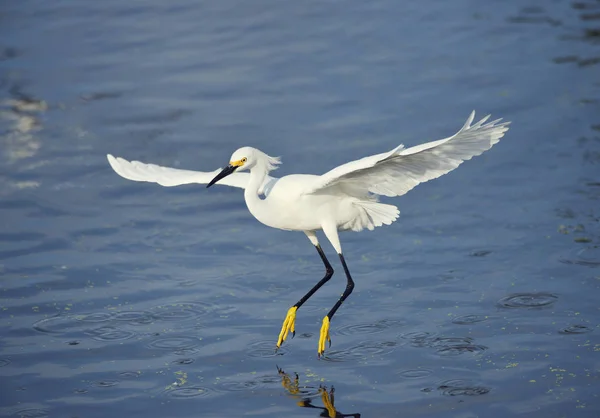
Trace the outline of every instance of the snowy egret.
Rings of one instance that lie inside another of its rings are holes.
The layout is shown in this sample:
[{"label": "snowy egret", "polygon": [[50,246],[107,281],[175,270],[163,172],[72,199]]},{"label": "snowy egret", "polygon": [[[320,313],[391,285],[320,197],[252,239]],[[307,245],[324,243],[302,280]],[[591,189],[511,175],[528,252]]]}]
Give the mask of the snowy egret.
[{"label": "snowy egret", "polygon": [[403,195],[419,184],[439,177],[458,167],[461,163],[483,153],[497,143],[508,129],[509,122],[503,122],[499,119],[486,123],[489,115],[471,126],[476,112],[472,112],[463,127],[454,136],[408,148],[400,145],[388,152],[370,156],[341,165],[320,176],[316,175],[298,174],[276,178],[268,175],[280,162],[279,158],[269,156],[260,150],[250,147],[243,147],[235,151],[226,167],[212,172],[189,171],[122,159],[107,155],[108,160],[114,171],[123,177],[135,181],[154,182],[164,186],[174,186],[193,183],[212,185],[216,183],[244,189],[245,202],[252,215],[263,224],[278,229],[304,232],[316,249],[325,267],[325,276],[288,311],[276,344],[278,349],[290,333],[295,336],[295,319],[297,310],[332,277],[334,271],[319,243],[316,232],[322,230],[338,254],[347,279],[346,288],[339,299],[323,319],[318,344],[318,356],[324,354],[326,342],[332,343],[329,334],[330,322],[337,310],[353,291],[354,283],[342,252],[338,231],[350,230],[358,231],[391,224],[400,216],[397,206],[378,202],[378,195],[393,197]]}]

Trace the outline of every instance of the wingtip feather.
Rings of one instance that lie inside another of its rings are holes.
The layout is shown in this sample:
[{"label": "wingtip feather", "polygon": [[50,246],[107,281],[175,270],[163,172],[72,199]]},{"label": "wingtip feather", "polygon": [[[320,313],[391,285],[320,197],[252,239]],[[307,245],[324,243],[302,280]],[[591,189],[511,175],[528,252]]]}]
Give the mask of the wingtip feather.
[{"label": "wingtip feather", "polygon": [[461,129],[462,130],[468,129],[473,121],[475,116],[475,110],[472,110],[472,111],[467,119],[465,123]]},{"label": "wingtip feather", "polygon": [[115,167],[118,163],[118,160],[111,154],[107,154],[106,156],[109,163],[112,168],[116,171]]}]

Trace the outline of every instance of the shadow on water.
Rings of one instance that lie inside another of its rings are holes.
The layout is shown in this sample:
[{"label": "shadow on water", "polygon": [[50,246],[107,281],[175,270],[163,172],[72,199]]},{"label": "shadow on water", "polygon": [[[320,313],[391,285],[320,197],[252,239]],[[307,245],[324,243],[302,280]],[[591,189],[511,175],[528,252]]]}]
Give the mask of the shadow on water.
[{"label": "shadow on water", "polygon": [[[319,417],[340,418],[348,417],[361,418],[361,413],[352,413],[348,414],[338,411],[335,405],[335,398],[334,396],[335,390],[332,384],[329,388],[322,385],[317,386],[305,385],[300,385],[300,377],[296,372],[292,378],[282,368],[277,367],[281,380],[281,384],[286,391],[296,402],[297,406],[304,408],[309,408],[321,410]],[[323,406],[318,406],[314,404],[319,397]]]}]

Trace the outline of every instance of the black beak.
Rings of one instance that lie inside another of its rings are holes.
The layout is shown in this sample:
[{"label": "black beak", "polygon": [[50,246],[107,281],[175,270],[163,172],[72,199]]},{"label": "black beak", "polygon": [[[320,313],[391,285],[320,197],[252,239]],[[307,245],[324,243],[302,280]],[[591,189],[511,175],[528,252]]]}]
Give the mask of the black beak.
[{"label": "black beak", "polygon": [[231,165],[229,165],[226,167],[208,183],[206,187],[208,188],[210,187],[217,182],[227,176],[233,173],[237,168],[238,167]]}]

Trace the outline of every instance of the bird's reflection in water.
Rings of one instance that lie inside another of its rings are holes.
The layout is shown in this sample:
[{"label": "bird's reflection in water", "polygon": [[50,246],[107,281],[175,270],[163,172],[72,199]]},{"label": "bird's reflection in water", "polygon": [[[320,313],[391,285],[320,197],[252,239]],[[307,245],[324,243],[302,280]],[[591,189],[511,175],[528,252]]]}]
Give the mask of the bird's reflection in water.
[{"label": "bird's reflection in water", "polygon": [[[362,417],[359,413],[347,414],[342,413],[336,410],[334,403],[334,389],[332,385],[328,391],[326,386],[320,385],[318,388],[313,386],[300,386],[298,373],[294,373],[293,379],[284,371],[281,368],[277,367],[279,375],[282,379],[282,385],[287,392],[298,400],[297,405],[301,407],[317,409],[322,410],[319,416],[323,417],[335,418],[352,417],[358,418]],[[323,406],[317,406],[313,404],[315,392],[319,394]]]}]

